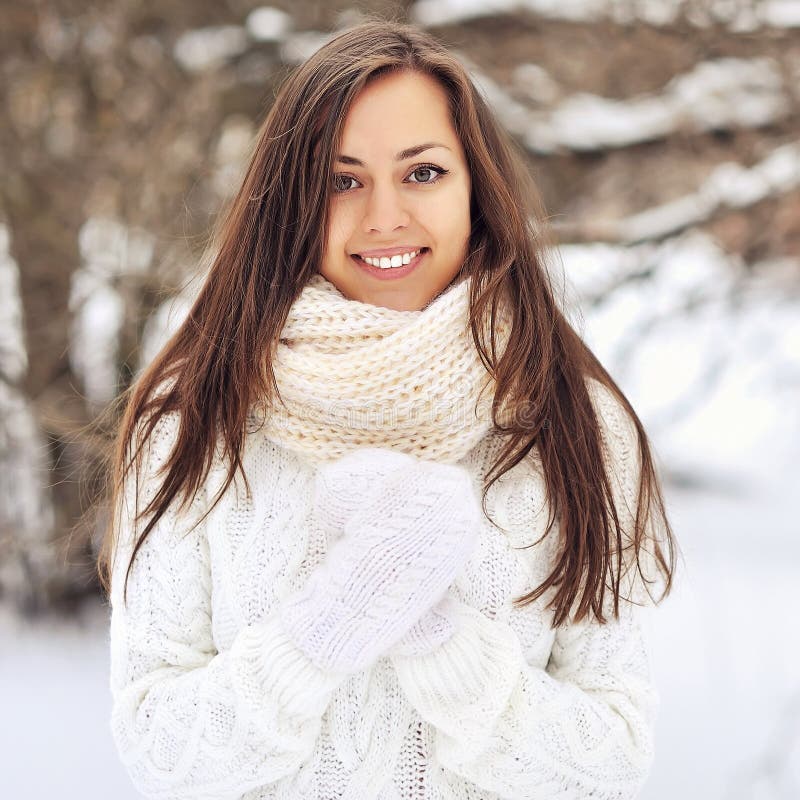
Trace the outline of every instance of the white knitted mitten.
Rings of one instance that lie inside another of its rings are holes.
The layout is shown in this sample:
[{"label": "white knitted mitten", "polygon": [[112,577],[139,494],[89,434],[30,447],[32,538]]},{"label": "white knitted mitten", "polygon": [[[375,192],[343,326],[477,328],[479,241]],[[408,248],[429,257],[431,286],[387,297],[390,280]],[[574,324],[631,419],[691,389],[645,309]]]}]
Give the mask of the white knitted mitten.
[{"label": "white knitted mitten", "polygon": [[417,622],[387,654],[391,657],[400,656],[404,657],[425,655],[448,641],[455,631],[455,626],[451,619],[451,612],[457,601],[447,593],[437,604],[423,615]]},{"label": "white knitted mitten", "polygon": [[[314,489],[314,504],[320,522],[333,538],[342,535],[345,524],[369,499],[380,492],[384,482],[393,472],[417,462],[416,458],[396,450],[372,447],[355,450],[318,469]],[[437,648],[451,637],[455,629],[449,618],[448,610],[453,607],[450,600],[446,594],[436,605],[424,614],[390,651],[390,656],[419,656]]]},{"label": "white knitted mitten", "polygon": [[333,539],[343,534],[345,524],[371,499],[382,491],[387,480],[402,469],[414,466],[419,460],[413,456],[399,451],[386,448],[369,447],[356,449],[337,459],[319,467],[315,476],[313,495],[314,510],[319,521]]},{"label": "white knitted mitten", "polygon": [[[414,459],[412,463],[394,470],[379,481],[382,486],[345,521],[342,539],[332,542],[326,559],[314,570],[303,588],[283,600],[278,613],[287,632],[299,647],[322,669],[352,673],[364,669],[393,648],[427,611],[440,601],[476,544],[480,512],[467,471],[461,467]],[[371,455],[361,450],[365,468],[369,467]]]}]

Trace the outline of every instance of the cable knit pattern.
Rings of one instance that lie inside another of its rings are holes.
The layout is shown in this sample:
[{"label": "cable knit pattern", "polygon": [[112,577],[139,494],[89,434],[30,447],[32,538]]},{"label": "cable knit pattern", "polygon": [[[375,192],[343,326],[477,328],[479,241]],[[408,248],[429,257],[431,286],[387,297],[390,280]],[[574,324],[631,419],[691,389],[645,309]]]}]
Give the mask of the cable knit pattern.
[{"label": "cable knit pattern", "polygon": [[[420,311],[398,311],[346,298],[323,275],[316,273],[293,304],[278,343],[273,368],[282,399],[268,415],[259,409],[271,439],[313,461],[335,459],[357,447],[388,447],[433,461],[455,462],[472,449],[491,426],[492,385],[490,376],[479,357],[468,324],[470,277],[448,287]],[[500,310],[497,330],[500,353],[506,345],[511,328],[507,311]]]},{"label": "cable knit pattern", "polygon": [[[542,535],[547,517],[544,484],[535,450],[489,489],[487,507],[497,526],[482,516],[477,544],[447,592],[448,609],[457,629],[445,643],[424,655],[382,657],[367,669],[348,675],[320,670],[284,632],[276,612],[282,600],[301,589],[332,546],[329,526],[319,519],[312,498],[317,465],[272,441],[261,430],[247,438],[242,461],[253,491],[249,498],[239,477],[204,521],[188,532],[222,482],[224,469],[216,462],[203,491],[187,510],[167,512],[140,549],[131,574],[127,608],[122,604],[122,586],[134,533],[129,508],[122,518],[122,539],[112,575],[111,651],[112,729],[115,744],[138,790],[148,798],[279,800],[379,799],[384,800],[466,800],[636,797],[651,767],[658,695],[652,681],[644,615],[652,610],[621,601],[621,619],[606,624],[569,622],[552,630],[547,593],[535,603],[516,609],[511,601],[540,583],[553,566],[556,550],[555,531],[540,544],[524,549]],[[623,523],[628,524],[639,470],[633,428],[610,392],[590,380]],[[471,475],[476,496],[502,442],[491,432],[458,462]],[[157,469],[168,453],[178,422],[172,414],[159,423],[148,459],[142,498],[151,497]]]},{"label": "cable knit pattern", "polygon": [[[321,669],[355,672],[366,668],[396,645],[415,623],[443,597],[475,545],[480,511],[473,493],[470,474],[462,467],[412,459],[405,465],[381,485],[378,494],[345,523],[343,539],[333,543],[323,564],[312,575],[304,587],[281,603],[280,617],[298,645]],[[359,459],[366,474],[384,451],[365,447],[342,460]]]}]

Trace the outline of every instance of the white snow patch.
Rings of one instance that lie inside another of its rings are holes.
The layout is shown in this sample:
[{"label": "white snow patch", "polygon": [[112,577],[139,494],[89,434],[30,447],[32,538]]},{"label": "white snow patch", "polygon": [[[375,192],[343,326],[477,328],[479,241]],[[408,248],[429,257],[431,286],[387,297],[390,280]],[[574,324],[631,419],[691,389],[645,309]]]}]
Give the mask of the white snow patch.
[{"label": "white snow patch", "polygon": [[73,315],[70,334],[69,360],[74,373],[81,378],[86,400],[95,407],[99,407],[113,399],[118,389],[118,376],[119,338],[125,314],[125,304],[117,289],[103,281],[89,271],[77,270],[72,276],[69,308]]},{"label": "white snow patch", "polygon": [[235,114],[228,117],[223,122],[221,132],[214,151],[214,170],[212,178],[212,183],[217,193],[222,197],[232,196],[241,184],[254,141],[255,130],[252,121],[244,115]]},{"label": "white snow patch", "polygon": [[255,9],[248,14],[245,25],[248,33],[255,41],[261,41],[278,42],[283,40],[292,26],[292,17],[278,8],[263,6]]},{"label": "white snow patch", "polygon": [[745,59],[728,57],[702,62],[686,75],[677,76],[670,81],[664,93],[665,102],[672,106],[675,114],[691,119],[699,130],[726,127],[756,128],[789,116],[790,110],[779,65],[775,59],[768,57]]},{"label": "white snow patch", "polygon": [[548,151],[558,147],[564,147],[579,151],[587,151],[625,146],[665,136],[676,128],[676,114],[669,104],[658,98],[647,97],[636,100],[615,100],[580,92],[570,96],[550,114],[542,115],[542,120],[532,117],[526,140],[533,149]]},{"label": "white snow patch", "polygon": [[561,246],[569,318],[582,314],[582,333],[589,346],[625,390],[649,430],[663,433],[663,456],[673,467],[713,481],[768,481],[768,474],[758,466],[765,449],[774,461],[789,465],[800,440],[800,416],[796,412],[796,398],[800,392],[800,317],[796,295],[788,295],[779,283],[771,287],[759,274],[776,272],[774,268],[746,270],[740,259],[725,253],[712,238],[696,230],[661,242],[616,249],[609,245]]},{"label": "white snow patch", "polygon": [[22,303],[19,288],[19,270],[10,253],[10,234],[5,225],[0,224],[0,552],[0,594],[5,593],[21,602],[37,602],[36,594],[48,576],[58,573],[57,552],[51,541],[54,519],[52,500],[45,481],[50,469],[49,454],[32,405],[19,386],[27,371],[28,358],[24,340]]},{"label": "white snow patch", "polygon": [[79,233],[79,248],[84,263],[71,276],[69,309],[72,314],[68,355],[73,371],[81,379],[87,401],[98,409],[114,398],[118,390],[119,356],[119,340],[125,316],[125,303],[120,290],[120,282],[143,273],[150,267],[154,250],[154,239],[148,232],[138,229],[130,229],[113,219],[93,217],[84,223]]},{"label": "white snow patch", "polygon": [[110,731],[111,694],[110,690],[107,612],[99,604],[86,606],[77,616],[65,621],[50,619],[27,623],[14,617],[0,606],[0,699],[10,724],[0,725],[0,747],[9,756],[4,759],[3,782],[5,796],[39,800],[57,797],[62,800],[108,797],[117,800],[140,800],[141,796],[134,788],[115,749]]},{"label": "white snow patch", "polygon": [[758,16],[761,22],[765,25],[778,28],[787,28],[800,27],[800,2],[797,0],[770,0],[767,2],[761,2],[758,7]]},{"label": "white snow patch", "polygon": [[743,208],[769,197],[777,196],[800,186],[800,142],[792,142],[777,148],[753,167],[747,168],[733,162],[728,162],[718,165],[695,192],[664,204],[636,213],[616,223],[616,239],[627,242],[635,242],[662,237],[705,221],[721,207]]},{"label": "white snow patch", "polygon": [[499,88],[493,87],[492,96],[500,114],[513,113],[513,129],[523,130],[527,146],[536,152],[547,153],[563,147],[578,151],[591,151],[626,146],[667,136],[679,130],[707,131],[712,129],[756,128],[781,120],[790,113],[790,106],[778,65],[772,58],[743,59],[726,58],[701,63],[688,73],[673,78],[660,93],[619,100],[583,93],[571,95],[550,111],[513,110]]},{"label": "white snow patch", "polygon": [[79,232],[78,239],[80,252],[85,263],[84,268],[101,278],[108,279],[118,276],[144,273],[150,266],[154,250],[154,237],[145,230],[129,227],[114,219],[103,217],[91,217],[84,223]]},{"label": "white snow patch", "polygon": [[196,72],[213,69],[245,51],[248,45],[247,33],[244,27],[235,25],[225,25],[188,31],[182,34],[175,42],[173,52],[175,58],[187,71]]},{"label": "white snow patch", "polygon": [[24,341],[22,304],[19,287],[19,269],[10,252],[10,237],[7,227],[0,223],[0,373],[13,383],[21,380],[27,370],[28,362],[27,350]]},{"label": "white snow patch", "polygon": [[[43,590],[48,576],[58,575],[62,568],[58,562],[60,554],[52,539],[55,516],[47,480],[51,467],[47,445],[30,402],[17,387],[0,380],[0,525],[3,556],[0,561],[0,592],[22,603],[46,600],[36,594]],[[0,651],[5,655],[6,648],[0,646]]]},{"label": "white snow patch", "polygon": [[423,26],[443,26],[501,13],[527,11],[545,18],[588,23],[606,19],[625,25],[640,23],[661,27],[672,25],[681,19],[698,28],[720,25],[733,32],[749,32],[764,27],[781,29],[800,26],[800,11],[797,0],[757,0],[753,2],[730,0],[706,0],[700,3],[681,0],[419,0],[410,7],[411,20]]},{"label": "white snow patch", "polygon": [[412,20],[416,23],[423,26],[435,26],[452,24],[506,12],[511,12],[517,9],[520,4],[515,0],[420,0],[412,5],[409,13]]},{"label": "white snow patch", "polygon": [[304,31],[288,34],[280,49],[280,54],[283,61],[289,64],[299,64],[305,61],[335,36],[337,33],[323,33],[315,31]]},{"label": "white snow patch", "polygon": [[183,292],[164,302],[149,317],[144,327],[139,353],[137,373],[142,371],[155,357],[169,339],[179,328],[185,319],[195,298],[191,292]]},{"label": "white snow patch", "polygon": [[512,72],[512,81],[516,88],[525,93],[534,103],[551,106],[561,97],[562,89],[552,76],[540,65],[526,62],[516,66]]},{"label": "white snow patch", "polygon": [[531,151],[546,155],[564,148],[579,151],[592,151],[619,148],[668,136],[680,130],[699,131],[722,129],[757,128],[781,120],[792,111],[778,62],[768,57],[749,59],[724,58],[700,63],[688,73],[674,77],[660,92],[623,99],[607,98],[583,92],[563,97],[559,85],[535,65],[523,64],[512,74],[515,87],[534,101],[535,109],[520,102],[487,75],[463,53],[457,53],[478,89],[510,132],[520,137]]}]

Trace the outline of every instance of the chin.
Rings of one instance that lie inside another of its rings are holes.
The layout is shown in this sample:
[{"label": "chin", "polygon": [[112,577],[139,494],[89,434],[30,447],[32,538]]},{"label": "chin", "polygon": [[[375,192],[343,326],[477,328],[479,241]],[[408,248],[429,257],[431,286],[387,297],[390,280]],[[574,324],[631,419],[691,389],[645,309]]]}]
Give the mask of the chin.
[{"label": "chin", "polygon": [[365,302],[399,311],[418,311],[425,307],[435,296],[434,290],[430,288],[426,289],[412,286],[401,287],[393,286],[381,291],[372,291],[365,293],[367,297]]},{"label": "chin", "polygon": [[417,301],[398,296],[385,295],[378,297],[371,295],[363,298],[361,301],[373,305],[397,311],[415,311],[420,310],[425,304]]}]

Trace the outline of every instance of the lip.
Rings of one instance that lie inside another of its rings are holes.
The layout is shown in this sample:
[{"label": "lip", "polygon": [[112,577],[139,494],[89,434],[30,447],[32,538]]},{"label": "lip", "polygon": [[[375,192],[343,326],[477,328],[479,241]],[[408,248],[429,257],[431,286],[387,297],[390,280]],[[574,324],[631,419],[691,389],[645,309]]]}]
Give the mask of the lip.
[{"label": "lip", "polygon": [[367,263],[356,254],[352,254],[351,258],[357,266],[369,275],[379,280],[393,280],[402,278],[413,272],[424,258],[429,254],[430,250],[424,247],[408,264],[400,267],[383,269],[379,267],[375,267]]},{"label": "lip", "polygon": [[358,255],[364,257],[372,257],[376,258],[383,257],[390,257],[394,255],[400,255],[424,249],[421,245],[400,245],[389,248],[376,249],[361,251],[350,255]]}]

